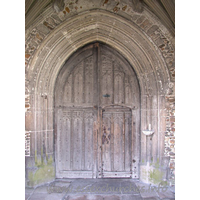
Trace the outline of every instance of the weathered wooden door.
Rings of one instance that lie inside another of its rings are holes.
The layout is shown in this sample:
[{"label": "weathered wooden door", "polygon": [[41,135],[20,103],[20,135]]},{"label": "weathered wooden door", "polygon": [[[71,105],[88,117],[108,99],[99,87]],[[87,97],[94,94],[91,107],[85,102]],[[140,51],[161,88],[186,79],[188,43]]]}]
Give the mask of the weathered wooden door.
[{"label": "weathered wooden door", "polygon": [[131,110],[127,108],[124,108],[120,106],[113,106],[104,110],[103,109],[102,122],[103,120],[102,127],[103,132],[102,135],[102,177],[132,177],[131,168],[131,144],[132,136],[131,138],[132,130],[132,123]]},{"label": "weathered wooden door", "polygon": [[111,48],[102,44],[96,43],[87,46],[79,50],[66,61],[58,76],[55,88],[55,149],[56,177],[60,178],[64,177],[69,178],[91,178],[114,177],[131,177],[131,173],[133,165],[131,161],[134,156],[133,139],[136,134],[136,130],[132,128],[132,122],[133,118],[132,113],[133,109],[138,106],[139,92],[136,76],[128,63],[122,56]]}]

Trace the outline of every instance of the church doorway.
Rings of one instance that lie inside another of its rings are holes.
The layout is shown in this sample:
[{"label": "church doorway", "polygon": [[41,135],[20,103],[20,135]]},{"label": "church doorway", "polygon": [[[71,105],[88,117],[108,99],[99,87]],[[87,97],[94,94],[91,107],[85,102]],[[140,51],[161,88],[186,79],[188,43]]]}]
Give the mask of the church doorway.
[{"label": "church doorway", "polygon": [[56,174],[56,178],[139,178],[139,166],[140,144],[139,140],[140,112],[140,92],[137,77],[133,69],[125,58],[114,49],[102,43],[94,43],[86,46],[76,51],[64,64],[58,75],[55,87],[54,96],[54,102],[55,110],[54,114],[55,140],[55,152]]}]

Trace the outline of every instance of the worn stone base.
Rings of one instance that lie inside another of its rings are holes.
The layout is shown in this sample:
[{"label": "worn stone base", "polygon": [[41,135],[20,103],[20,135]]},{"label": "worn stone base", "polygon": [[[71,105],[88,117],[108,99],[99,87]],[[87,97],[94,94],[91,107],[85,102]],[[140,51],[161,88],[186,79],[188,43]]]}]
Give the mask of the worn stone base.
[{"label": "worn stone base", "polygon": [[68,200],[106,200],[127,200],[131,199],[138,200],[149,199],[153,200],[162,199],[175,199],[175,195],[169,187],[160,187],[160,188],[143,183],[142,182],[129,179],[57,179],[56,181],[37,187],[34,189],[30,189],[26,188],[26,192],[25,197],[26,200]]},{"label": "worn stone base", "polygon": [[157,162],[155,167],[154,164],[150,163],[147,163],[147,165],[141,165],[140,168],[140,180],[145,183],[155,185],[159,186],[157,185],[161,184],[168,185],[170,184],[166,181],[167,179],[167,169],[161,168]]}]

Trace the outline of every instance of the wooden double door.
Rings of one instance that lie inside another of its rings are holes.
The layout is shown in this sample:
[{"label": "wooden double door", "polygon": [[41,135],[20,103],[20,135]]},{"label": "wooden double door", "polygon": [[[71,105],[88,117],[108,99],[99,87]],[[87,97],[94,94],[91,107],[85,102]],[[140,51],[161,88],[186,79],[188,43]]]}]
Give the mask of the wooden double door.
[{"label": "wooden double door", "polygon": [[133,159],[135,155],[134,149],[136,131],[135,126],[135,111],[136,103],[135,99],[138,92],[134,74],[128,63],[124,58],[111,48],[102,44],[96,43],[85,47],[76,52],[65,64],[61,70],[58,76],[55,88],[55,151],[56,173],[56,178],[92,178],[115,177],[120,177],[135,178],[138,173],[133,171]]}]

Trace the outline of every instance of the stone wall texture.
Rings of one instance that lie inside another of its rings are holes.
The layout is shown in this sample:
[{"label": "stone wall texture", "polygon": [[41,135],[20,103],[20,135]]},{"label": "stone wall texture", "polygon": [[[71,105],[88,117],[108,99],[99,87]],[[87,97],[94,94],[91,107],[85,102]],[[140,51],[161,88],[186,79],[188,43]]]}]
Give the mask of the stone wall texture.
[{"label": "stone wall texture", "polygon": [[[175,177],[175,69],[175,49],[174,38],[164,25],[159,20],[156,16],[138,1],[133,1],[123,0],[119,2],[106,0],[102,1],[65,0],[63,9],[59,9],[51,4],[42,12],[26,30],[25,47],[25,99],[26,133],[30,133],[30,155],[26,157],[26,169],[27,185],[35,184],[39,184],[41,180],[36,180],[34,174],[40,173],[36,170],[46,169],[50,170],[49,181],[54,175],[53,169],[54,163],[53,159],[54,155],[53,139],[54,135],[53,128],[53,101],[54,95],[53,91],[54,85],[57,75],[66,59],[79,48],[91,42],[98,41],[103,42],[117,49],[132,65],[137,75],[141,89],[141,161],[147,162],[146,157],[148,149],[146,145],[146,139],[142,134],[142,130],[147,128],[148,123],[151,121],[155,130],[155,134],[152,140],[153,143],[151,155],[154,164],[158,161],[160,166],[164,164],[168,172],[164,179],[168,179],[169,183],[173,185]],[[30,184],[30,177],[36,182]],[[38,158],[43,164],[38,164]],[[169,162],[165,163],[168,158]]]}]

